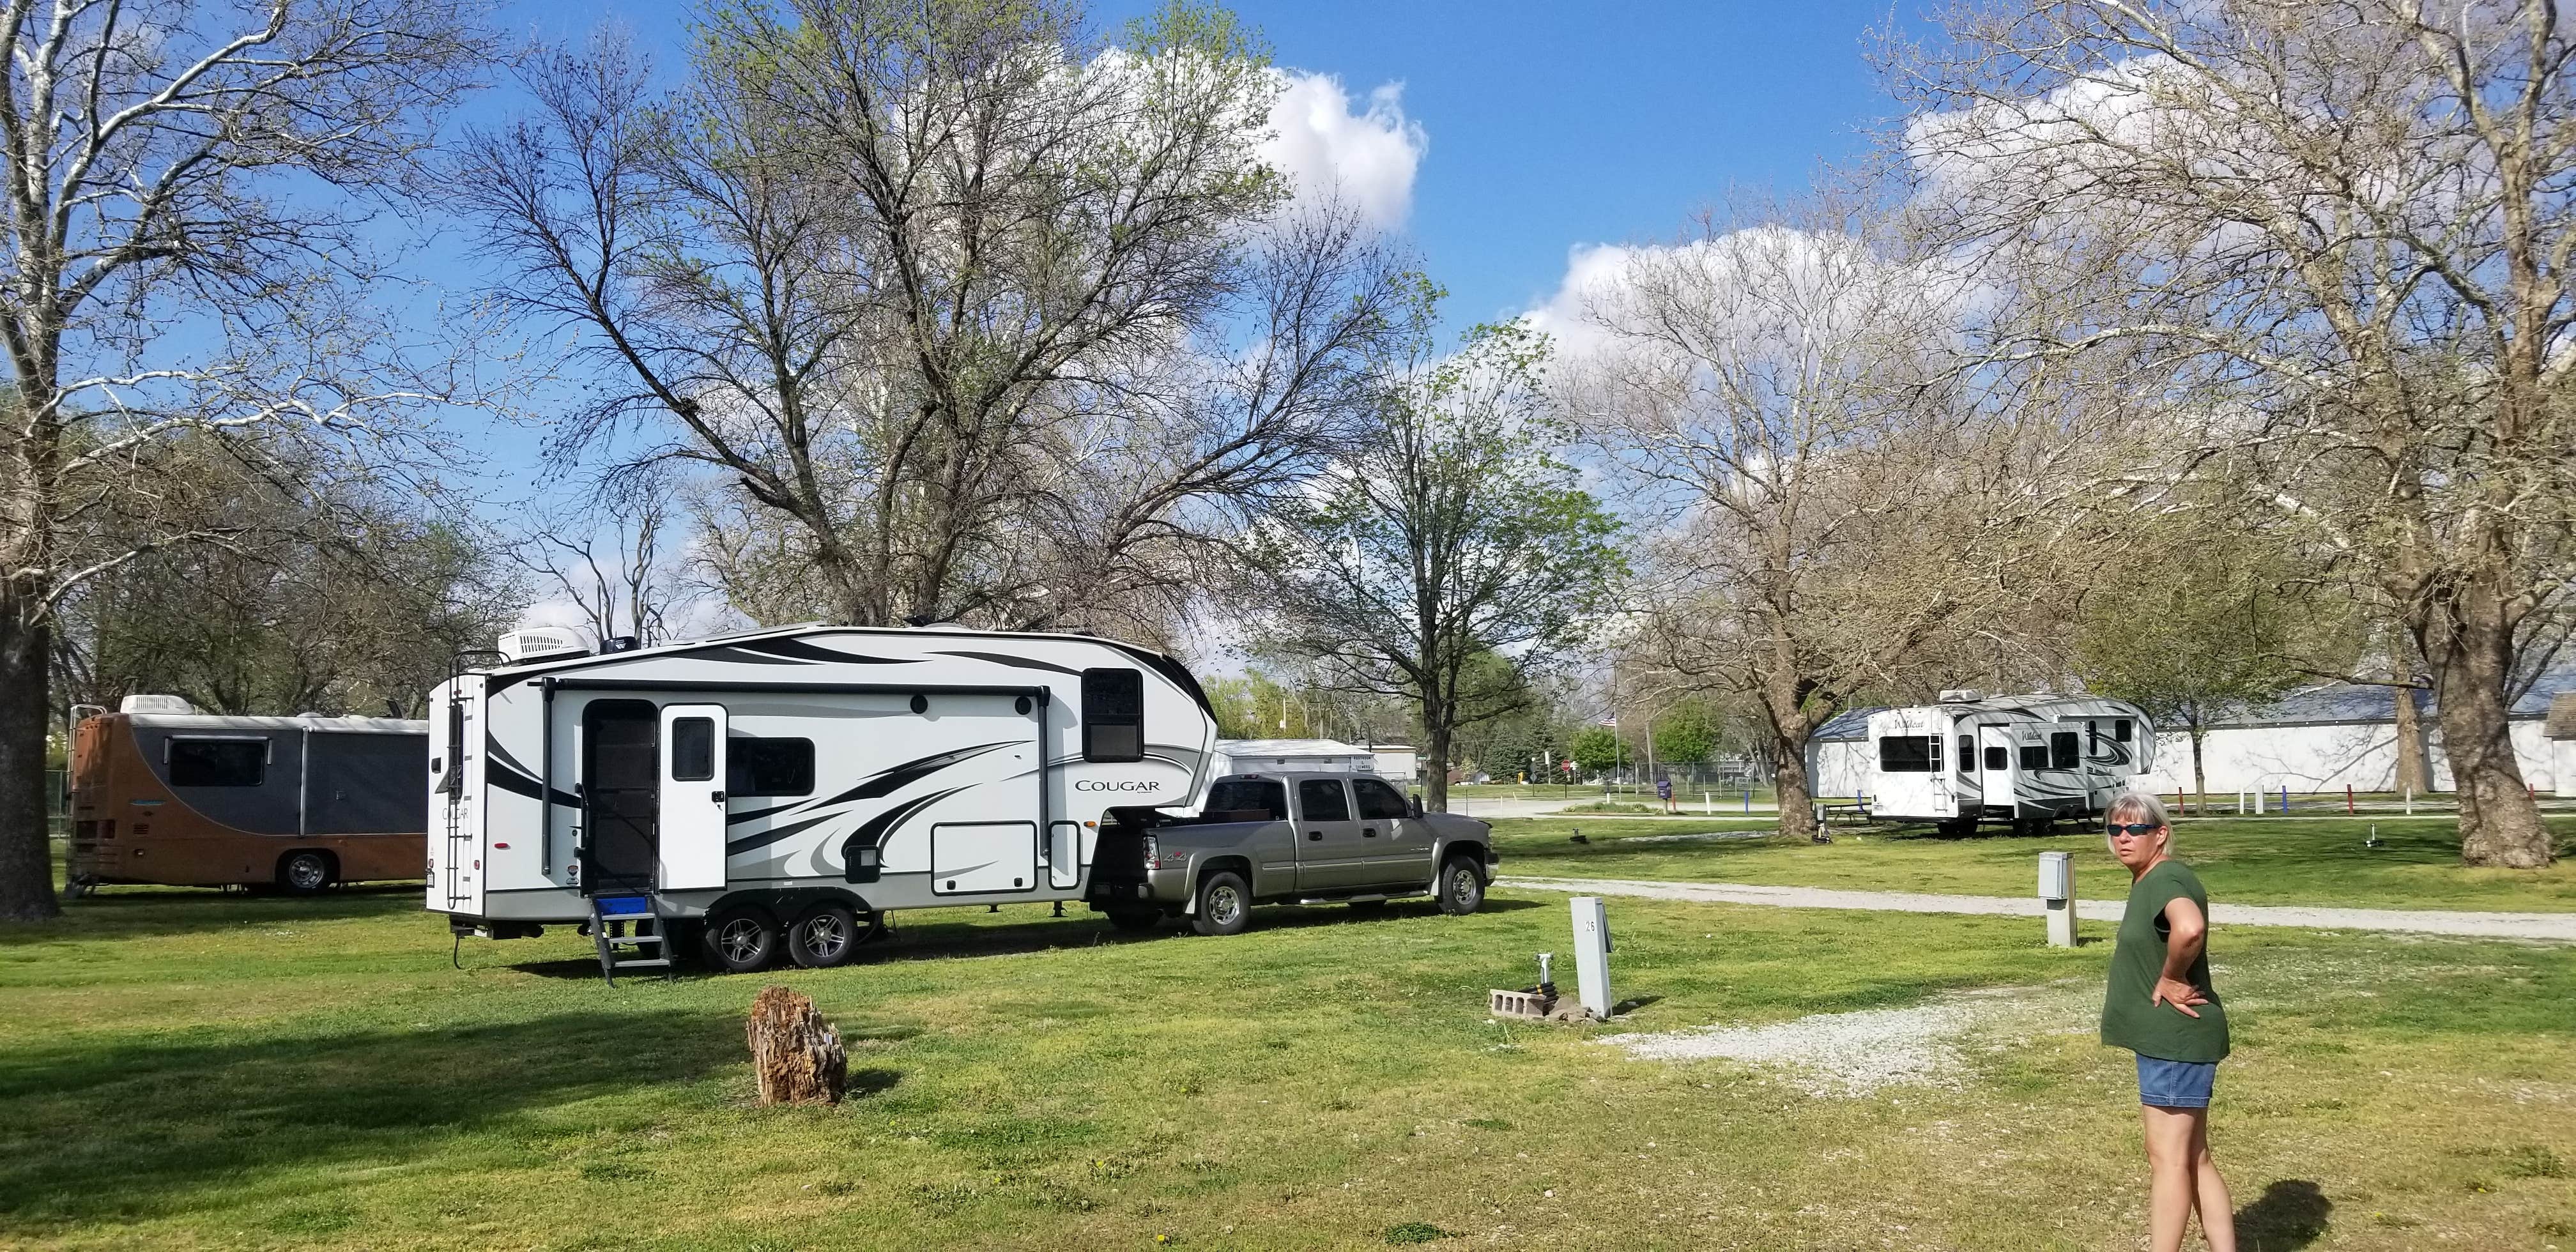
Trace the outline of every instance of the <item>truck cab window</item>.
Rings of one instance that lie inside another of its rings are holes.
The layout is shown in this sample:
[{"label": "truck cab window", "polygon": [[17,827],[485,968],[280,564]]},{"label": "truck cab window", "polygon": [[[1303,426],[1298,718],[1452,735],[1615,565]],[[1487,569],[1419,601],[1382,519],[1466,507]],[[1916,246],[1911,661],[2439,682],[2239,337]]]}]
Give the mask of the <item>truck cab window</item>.
[{"label": "truck cab window", "polygon": [[1205,809],[1210,814],[1258,814],[1260,817],[1238,817],[1233,820],[1287,820],[1287,803],[1285,787],[1280,781],[1269,779],[1227,779],[1216,783],[1211,789]]},{"label": "truck cab window", "polygon": [[815,746],[811,738],[785,737],[728,736],[726,793],[735,797],[788,797],[810,795],[815,788]]},{"label": "truck cab window", "polygon": [[173,738],[168,743],[169,783],[175,787],[258,787],[264,783],[270,743],[264,738],[249,739]]},{"label": "truck cab window", "polygon": [[1350,811],[1342,783],[1334,779],[1304,779],[1298,783],[1298,801],[1302,819],[1309,822],[1337,822],[1350,820]]},{"label": "truck cab window", "polygon": [[1365,820],[1399,819],[1408,816],[1408,808],[1404,796],[1388,784],[1375,778],[1353,778],[1351,784],[1360,817]]},{"label": "truck cab window", "polygon": [[1096,762],[1134,762],[1143,760],[1142,699],[1142,672],[1130,669],[1096,668],[1081,672],[1081,717],[1084,760]]}]

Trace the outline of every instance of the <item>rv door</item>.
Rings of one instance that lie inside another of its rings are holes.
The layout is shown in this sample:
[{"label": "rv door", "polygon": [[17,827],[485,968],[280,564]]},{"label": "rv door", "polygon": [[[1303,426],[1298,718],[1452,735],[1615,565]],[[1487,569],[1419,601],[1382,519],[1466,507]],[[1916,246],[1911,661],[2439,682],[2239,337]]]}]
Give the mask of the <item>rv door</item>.
[{"label": "rv door", "polygon": [[2011,725],[1982,725],[1977,730],[1979,749],[1978,774],[1982,806],[2001,807],[2009,814],[2018,815],[2015,782],[2015,743]]},{"label": "rv door", "polygon": [[673,704],[661,708],[662,771],[659,786],[658,890],[667,891],[719,890],[727,886],[726,843],[727,712],[722,705]]}]

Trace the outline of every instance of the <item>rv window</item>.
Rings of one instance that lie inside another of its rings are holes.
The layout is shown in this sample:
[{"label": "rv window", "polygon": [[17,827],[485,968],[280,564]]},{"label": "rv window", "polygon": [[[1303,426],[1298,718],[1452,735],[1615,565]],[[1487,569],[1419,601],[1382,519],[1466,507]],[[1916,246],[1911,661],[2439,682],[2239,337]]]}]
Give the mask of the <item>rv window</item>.
[{"label": "rv window", "polygon": [[1927,736],[1882,736],[1879,741],[1881,771],[1889,772],[1928,772],[1935,768],[1933,764],[1933,740]]},{"label": "rv window", "polygon": [[2078,768],[2080,759],[2077,734],[2071,731],[2053,732],[2050,741],[2051,768],[2066,770]]},{"label": "rv window", "polygon": [[1142,699],[1142,673],[1132,669],[1093,668],[1084,670],[1081,677],[1083,754],[1085,760],[1099,762],[1130,762],[1143,760]]},{"label": "rv window", "polygon": [[1409,815],[1405,797],[1388,784],[1375,778],[1355,777],[1350,781],[1359,814],[1363,820],[1400,819]]},{"label": "rv window", "polygon": [[1333,779],[1305,779],[1298,783],[1298,800],[1303,820],[1310,822],[1328,822],[1347,821],[1351,816],[1341,781]]},{"label": "rv window", "polygon": [[2115,719],[2114,725],[2115,739],[2120,742],[2129,742],[2132,738],[2132,729],[2130,719]]},{"label": "rv window", "polygon": [[169,743],[169,782],[174,787],[258,787],[264,783],[269,744],[267,739],[205,739],[173,738]]},{"label": "rv window", "polygon": [[1975,768],[1976,756],[1972,736],[1960,734],[1957,738],[1957,759],[1959,768],[1963,773]]},{"label": "rv window", "polygon": [[785,797],[810,795],[815,787],[815,750],[813,741],[807,738],[728,736],[726,793],[733,797]]},{"label": "rv window", "polygon": [[452,796],[463,792],[463,763],[465,707],[462,700],[452,698],[448,707],[447,744],[443,760],[447,771],[443,783],[443,790]]},{"label": "rv window", "polygon": [[1990,746],[1985,749],[1985,767],[1988,770],[2000,771],[2009,768],[2009,756],[2007,748],[2000,746]]},{"label": "rv window", "polygon": [[1216,783],[1211,789],[1205,810],[1211,813],[1265,813],[1269,820],[1287,820],[1286,788],[1280,781],[1265,779],[1228,779]]},{"label": "rv window", "polygon": [[2042,744],[2024,744],[2019,749],[2019,764],[2023,770],[2033,770],[2044,769],[2048,767],[2049,754],[2047,746]]},{"label": "rv window", "polygon": [[2098,722],[2088,720],[2086,734],[2086,752],[2091,753],[2098,753],[2100,746],[2100,738]]},{"label": "rv window", "polygon": [[675,781],[708,781],[714,777],[714,721],[709,717],[683,717],[672,721],[672,740],[670,748],[671,778]]}]

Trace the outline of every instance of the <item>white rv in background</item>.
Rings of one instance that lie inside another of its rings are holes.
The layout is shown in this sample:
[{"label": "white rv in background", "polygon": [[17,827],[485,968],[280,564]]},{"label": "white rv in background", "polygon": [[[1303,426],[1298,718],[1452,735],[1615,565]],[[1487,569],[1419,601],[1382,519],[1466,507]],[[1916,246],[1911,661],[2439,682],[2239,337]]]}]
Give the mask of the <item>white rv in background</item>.
[{"label": "white rv in background", "polygon": [[1947,833],[1969,834],[1983,821],[2010,822],[2023,831],[2043,829],[2052,820],[2096,814],[2154,764],[2153,725],[2139,709],[2125,702],[2092,696],[1985,697],[1973,690],[1944,691],[1934,705],[1878,710],[1866,719],[1870,765],[1866,792],[1872,818],[1939,822]]},{"label": "white rv in background", "polygon": [[[1082,898],[1101,827],[1120,825],[1112,810],[1189,804],[1204,788],[1217,728],[1204,693],[1180,663],[1144,648],[1089,636],[798,626],[594,656],[562,632],[528,631],[504,640],[503,663],[443,682],[431,698],[427,909],[447,914],[457,935],[532,935],[544,924],[585,922],[597,938],[657,947],[700,940],[718,966],[757,969],[785,946],[801,965],[837,965],[885,909]],[[620,961],[602,944],[602,964],[662,965],[673,951]]]}]

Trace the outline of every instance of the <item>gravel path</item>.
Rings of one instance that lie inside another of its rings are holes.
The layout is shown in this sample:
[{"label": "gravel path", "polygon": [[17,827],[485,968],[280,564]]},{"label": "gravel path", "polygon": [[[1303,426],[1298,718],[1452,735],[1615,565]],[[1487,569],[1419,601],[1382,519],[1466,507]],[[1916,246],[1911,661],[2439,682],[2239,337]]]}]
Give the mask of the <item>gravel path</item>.
[{"label": "gravel path", "polygon": [[1968,1075],[1963,1050],[1980,1044],[1989,1052],[2039,1032],[2090,1033],[2099,1003],[2099,989],[2089,983],[2059,983],[2032,987],[2001,987],[1939,995],[1917,1006],[1810,1015],[1789,1021],[1753,1026],[1717,1025],[1655,1033],[1620,1034],[1595,1038],[1594,1043],[1618,1047],[1640,1059],[1684,1061],[1724,1058],[1772,1069],[1789,1085],[1814,1096],[1858,1097],[1900,1083],[1956,1087]]},{"label": "gravel path", "polygon": [[[1570,893],[1789,907],[2041,917],[2043,909],[2037,898],[1954,895],[1697,882],[1503,877],[1496,885]],[[2576,942],[2576,913],[2527,913],[2397,910],[2215,903],[2210,911],[2215,924],[2398,932]],[[2123,901],[2078,900],[2077,911],[2080,919],[2115,922],[2125,913]]]}]

